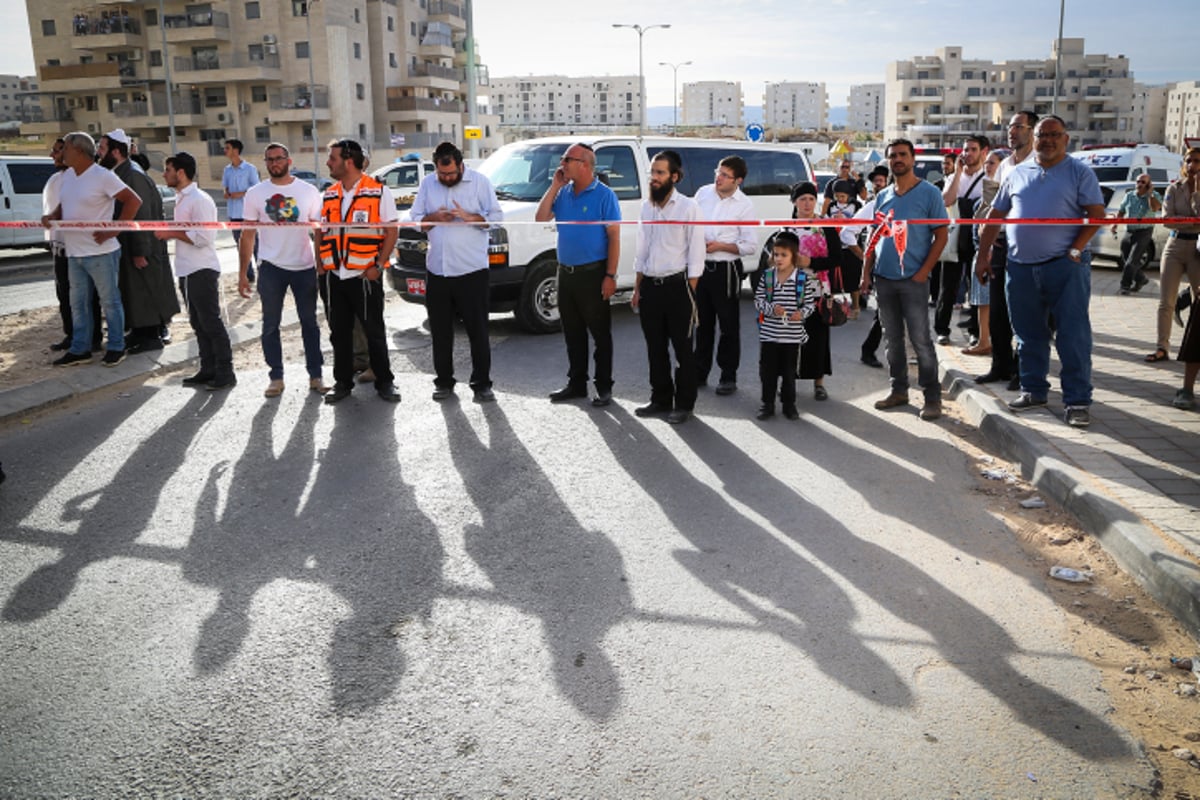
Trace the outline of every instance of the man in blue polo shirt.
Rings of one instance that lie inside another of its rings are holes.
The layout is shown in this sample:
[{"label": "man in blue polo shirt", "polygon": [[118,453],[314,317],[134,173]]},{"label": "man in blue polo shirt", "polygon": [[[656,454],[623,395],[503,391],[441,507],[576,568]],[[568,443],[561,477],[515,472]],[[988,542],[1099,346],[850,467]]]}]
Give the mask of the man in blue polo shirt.
[{"label": "man in blue polo shirt", "polygon": [[[1090,254],[1086,249],[1099,225],[1023,225],[1018,223],[1005,224],[1008,247],[1005,288],[1013,329],[1019,344],[1021,394],[1009,403],[1010,410],[1021,411],[1046,405],[1049,388],[1050,313],[1056,321],[1055,343],[1062,367],[1060,377],[1066,424],[1082,428],[1090,424],[1092,335],[1089,314],[1090,290]],[[1089,167],[1068,155],[1069,135],[1060,117],[1046,116],[1039,121],[1034,132],[1036,157],[1008,173],[993,202],[990,218],[1104,218],[1106,208],[1097,179]],[[985,226],[980,238],[975,274],[984,282],[990,277],[991,246],[998,234],[999,226]]]},{"label": "man in blue polo shirt", "polygon": [[[879,316],[885,339],[891,386],[891,394],[875,403],[875,409],[884,410],[908,405],[909,376],[905,340],[905,330],[918,359],[918,382],[924,394],[924,404],[919,416],[926,421],[941,417],[941,391],[928,311],[929,277],[949,238],[947,225],[920,224],[907,227],[906,245],[902,259],[894,237],[879,236],[875,247],[867,251],[860,289],[865,295],[874,280]],[[914,171],[915,155],[912,143],[905,139],[894,139],[887,147],[886,154],[894,182],[878,193],[875,208],[876,214],[891,215],[894,220],[925,219],[949,220],[941,192],[932,184],[918,177]]]},{"label": "man in blue polo shirt", "polygon": [[590,145],[579,143],[568,148],[536,212],[536,221],[544,222],[556,219],[562,222],[612,222],[605,225],[558,225],[557,253],[560,266],[558,272],[558,304],[567,350],[569,364],[567,385],[548,396],[555,403],[588,396],[588,333],[594,342],[594,382],[597,394],[591,404],[603,408],[611,403],[613,349],[609,300],[615,291],[620,248],[620,208],[614,192],[595,177],[595,156]]}]

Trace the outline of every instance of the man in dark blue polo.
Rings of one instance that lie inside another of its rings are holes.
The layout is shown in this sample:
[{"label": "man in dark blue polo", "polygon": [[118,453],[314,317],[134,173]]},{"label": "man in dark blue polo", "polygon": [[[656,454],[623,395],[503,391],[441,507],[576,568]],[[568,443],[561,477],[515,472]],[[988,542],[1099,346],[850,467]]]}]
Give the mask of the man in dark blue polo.
[{"label": "man in dark blue polo", "polygon": [[588,396],[588,333],[594,342],[594,382],[597,393],[591,404],[600,408],[611,403],[613,349],[609,300],[615,291],[620,247],[620,208],[614,192],[595,177],[595,156],[590,146],[580,143],[568,148],[536,212],[536,220],[542,223],[556,218],[559,222],[607,222],[612,224],[559,224],[558,229],[558,304],[568,355],[568,384],[548,396],[555,403]]}]

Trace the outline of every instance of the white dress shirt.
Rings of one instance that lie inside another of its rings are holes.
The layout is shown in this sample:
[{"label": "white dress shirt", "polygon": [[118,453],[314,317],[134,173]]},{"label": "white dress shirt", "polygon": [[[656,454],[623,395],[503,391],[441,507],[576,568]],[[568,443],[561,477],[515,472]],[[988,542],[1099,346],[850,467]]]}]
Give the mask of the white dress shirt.
[{"label": "white dress shirt", "polygon": [[[197,228],[183,231],[188,241],[175,239],[174,273],[180,278],[203,269],[209,269],[220,272],[220,264],[215,247],[216,230]],[[218,217],[215,202],[209,194],[201,190],[194,182],[177,193],[174,220],[181,222],[216,222]]]},{"label": "white dress shirt", "polygon": [[[663,277],[685,270],[689,279],[698,278],[703,274],[705,255],[704,226],[700,225],[639,225],[634,270],[648,277]],[[644,221],[702,222],[700,208],[694,200],[674,190],[662,208],[649,199],[643,202],[640,219]]]},{"label": "white dress shirt", "polygon": [[[757,217],[753,203],[739,187],[729,197],[721,198],[713,183],[698,189],[694,199],[700,208],[703,219],[711,221],[753,221]],[[755,254],[758,248],[758,239],[754,226],[740,226],[723,225],[704,228],[705,242],[716,242],[737,245],[738,254],[722,251],[706,253],[707,261],[732,261]]]}]

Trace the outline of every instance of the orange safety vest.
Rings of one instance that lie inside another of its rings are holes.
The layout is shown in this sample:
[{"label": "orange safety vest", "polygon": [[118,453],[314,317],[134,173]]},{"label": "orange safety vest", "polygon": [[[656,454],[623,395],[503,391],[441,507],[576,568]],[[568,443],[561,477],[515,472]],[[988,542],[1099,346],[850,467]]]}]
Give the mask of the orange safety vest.
[{"label": "orange safety vest", "polygon": [[[380,247],[385,237],[383,228],[337,228],[324,231],[319,252],[320,268],[326,271],[332,271],[342,267],[353,270],[365,270],[377,263]],[[382,184],[368,175],[362,175],[349,210],[348,223],[380,223],[380,206],[382,195]],[[342,222],[343,186],[338,180],[326,190],[323,197],[322,220],[335,223]]]}]

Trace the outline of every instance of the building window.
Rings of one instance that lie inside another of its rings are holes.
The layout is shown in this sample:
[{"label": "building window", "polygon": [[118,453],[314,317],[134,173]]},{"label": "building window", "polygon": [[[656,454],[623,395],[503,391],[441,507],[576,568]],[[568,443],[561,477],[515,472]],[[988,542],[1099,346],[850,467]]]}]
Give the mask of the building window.
[{"label": "building window", "polygon": [[410,22],[410,36],[415,37],[417,33],[416,26],[415,22]]},{"label": "building window", "polygon": [[354,10],[354,20],[356,24],[361,22],[360,14],[360,10],[356,7]]},{"label": "building window", "polygon": [[255,43],[248,46],[248,57],[251,62],[259,62],[264,60],[264,48],[262,44]]},{"label": "building window", "polygon": [[358,134],[359,138],[365,140],[366,136],[366,127],[364,123],[360,123],[358,127]]},{"label": "building window", "polygon": [[148,27],[156,27],[158,24],[158,18],[157,9],[147,9],[144,14],[145,24]]},{"label": "building window", "polygon": [[42,33],[43,37],[52,37],[56,35],[56,29],[55,20],[51,19],[41,21]]},{"label": "building window", "polygon": [[254,128],[255,142],[258,143],[269,143],[271,140],[270,128],[267,126],[259,126]]},{"label": "building window", "polygon": [[251,87],[251,102],[259,103],[267,101],[267,87],[263,85],[255,85]]},{"label": "building window", "polygon": [[302,126],[302,139],[311,141],[313,138],[313,130],[311,124],[306,124]]},{"label": "building window", "polygon": [[300,41],[295,43],[295,57],[298,59],[305,59],[309,58],[309,42],[305,41]]},{"label": "building window", "polygon": [[357,99],[361,100],[365,99],[365,87],[363,83],[356,83],[355,85],[356,95]]},{"label": "building window", "polygon": [[361,60],[361,44],[357,42],[353,44],[353,52],[355,60]]},{"label": "building window", "polygon": [[245,3],[245,15],[246,19],[261,19],[261,14],[260,3],[256,1]]},{"label": "building window", "polygon": [[163,58],[161,50],[151,50],[149,56],[149,64],[153,67],[159,67],[163,66]]},{"label": "building window", "polygon": [[204,102],[206,107],[211,108],[223,108],[227,106],[227,99],[225,89],[222,85],[217,87],[207,87],[204,91]]},{"label": "building window", "polygon": [[387,30],[390,32],[395,30],[394,23],[394,18],[388,15],[387,20]]},{"label": "building window", "polygon": [[292,12],[294,17],[300,17],[307,16],[308,6],[307,0],[292,0]]},{"label": "building window", "polygon": [[389,53],[389,66],[393,68],[398,67],[398,62],[395,53]]}]

